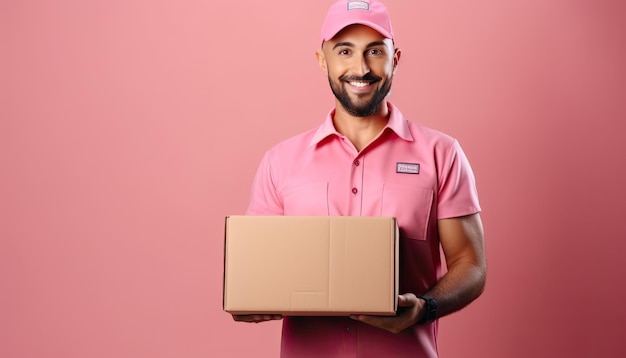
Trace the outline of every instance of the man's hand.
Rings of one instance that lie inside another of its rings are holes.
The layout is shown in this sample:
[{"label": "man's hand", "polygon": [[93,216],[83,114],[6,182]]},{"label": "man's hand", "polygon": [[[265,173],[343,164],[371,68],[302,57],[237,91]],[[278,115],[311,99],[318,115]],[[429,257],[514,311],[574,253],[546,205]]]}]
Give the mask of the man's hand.
[{"label": "man's hand", "polygon": [[415,325],[424,314],[425,301],[416,297],[413,293],[407,293],[398,296],[398,315],[391,317],[383,316],[357,315],[349,316],[353,319],[388,331],[394,333],[398,333],[409,327]]},{"label": "man's hand", "polygon": [[274,320],[278,320],[282,319],[282,315],[232,315],[232,316],[235,321],[242,322],[253,323],[257,323]]}]

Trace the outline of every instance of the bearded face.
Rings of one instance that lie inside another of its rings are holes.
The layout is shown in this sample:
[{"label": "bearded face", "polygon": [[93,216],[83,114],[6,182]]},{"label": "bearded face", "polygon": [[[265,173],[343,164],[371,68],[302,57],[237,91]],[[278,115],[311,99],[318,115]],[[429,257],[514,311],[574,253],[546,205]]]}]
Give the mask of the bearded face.
[{"label": "bearded face", "polygon": [[[329,72],[328,78],[331,89],[337,99],[347,112],[354,116],[361,117],[371,116],[376,113],[382,103],[387,96],[391,88],[392,80],[392,76],[385,80],[378,76],[374,75],[371,72],[361,77],[350,75],[342,76],[336,80],[332,79]],[[364,93],[350,94],[347,87],[354,87],[359,89],[374,86],[372,93]]]}]

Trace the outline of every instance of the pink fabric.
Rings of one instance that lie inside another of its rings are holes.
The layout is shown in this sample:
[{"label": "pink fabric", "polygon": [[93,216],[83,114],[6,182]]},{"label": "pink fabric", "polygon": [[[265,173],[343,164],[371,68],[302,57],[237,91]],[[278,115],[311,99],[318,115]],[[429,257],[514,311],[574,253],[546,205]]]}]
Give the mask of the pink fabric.
[{"label": "pink fabric", "polygon": [[361,24],[370,27],[374,29],[387,38],[393,39],[393,32],[389,14],[386,8],[380,1],[376,0],[352,1],[354,0],[337,0],[329,9],[322,26],[321,37],[322,42],[330,40],[340,31],[347,26],[355,24]]},{"label": "pink fabric", "polygon": [[[437,219],[456,217],[475,213],[480,211],[474,179],[469,163],[456,140],[445,134],[407,121],[396,107],[388,103],[391,115],[387,126],[376,139],[359,153],[347,138],[336,132],[332,120],[332,111],[320,127],[283,141],[267,152],[261,163],[254,181],[248,215],[396,216],[401,231],[400,246],[400,291],[422,294],[442,276],[442,267],[437,230]],[[396,335],[362,324],[345,317],[285,317],[283,326],[282,357],[437,357],[436,339],[437,322],[408,329]]]}]

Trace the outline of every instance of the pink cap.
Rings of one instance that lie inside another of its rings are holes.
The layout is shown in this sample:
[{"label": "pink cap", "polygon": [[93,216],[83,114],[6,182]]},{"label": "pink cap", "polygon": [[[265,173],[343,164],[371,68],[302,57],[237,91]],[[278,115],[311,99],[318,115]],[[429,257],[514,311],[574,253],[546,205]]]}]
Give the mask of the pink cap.
[{"label": "pink cap", "polygon": [[364,0],[360,1],[342,0],[337,0],[330,8],[323,23],[321,33],[322,42],[330,40],[345,27],[355,24],[361,24],[372,28],[387,38],[393,39],[393,33],[389,14],[385,6],[379,0]]}]

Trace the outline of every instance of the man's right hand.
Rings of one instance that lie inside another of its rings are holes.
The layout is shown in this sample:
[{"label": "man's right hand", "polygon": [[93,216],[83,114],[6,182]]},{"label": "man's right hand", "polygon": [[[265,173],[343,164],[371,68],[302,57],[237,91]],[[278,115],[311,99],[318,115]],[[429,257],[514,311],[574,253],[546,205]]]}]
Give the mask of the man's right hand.
[{"label": "man's right hand", "polygon": [[253,323],[257,323],[274,320],[278,320],[282,319],[282,315],[232,315],[232,316],[235,321],[242,322]]}]

